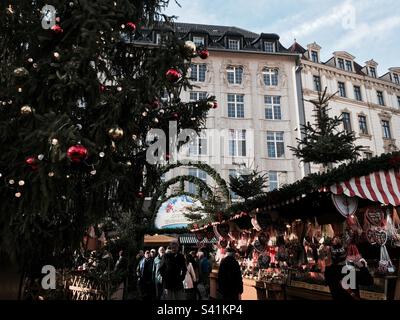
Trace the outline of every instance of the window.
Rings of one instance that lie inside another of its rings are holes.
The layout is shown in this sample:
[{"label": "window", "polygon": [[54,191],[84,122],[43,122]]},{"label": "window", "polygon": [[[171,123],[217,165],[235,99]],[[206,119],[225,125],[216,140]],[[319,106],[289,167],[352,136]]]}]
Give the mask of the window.
[{"label": "window", "polygon": [[189,154],[190,156],[194,156],[207,155],[207,138],[205,134],[206,133],[201,132],[199,135],[192,139],[192,140],[189,146]]},{"label": "window", "polygon": [[367,116],[361,115],[358,116],[359,121],[359,125],[360,133],[363,134],[367,135],[368,133],[368,129],[366,117]]},{"label": "window", "polygon": [[243,75],[243,68],[241,67],[229,67],[227,70],[227,77],[228,83],[233,84],[240,84],[242,83]]},{"label": "window", "polygon": [[[240,176],[238,172],[236,171],[238,170],[233,169],[229,169],[229,177],[238,177]],[[230,192],[231,199],[238,199],[238,195],[235,192],[231,191]]]},{"label": "window", "polygon": [[191,80],[198,82],[205,82],[206,72],[206,65],[204,64],[192,64],[191,67]]},{"label": "window", "polygon": [[345,83],[341,82],[338,82],[338,87],[340,96],[342,97],[346,97],[346,92]]},{"label": "window", "polygon": [[313,62],[318,63],[319,61],[318,52],[316,51],[311,51],[311,55],[312,59]]},{"label": "window", "polygon": [[280,120],[282,119],[281,108],[281,101],[280,103],[281,97],[279,96],[266,96],[264,97],[265,109],[265,119],[272,120]]},{"label": "window", "polygon": [[238,157],[242,156],[242,157],[246,156],[246,130],[231,130],[233,129],[229,130],[229,156],[238,156]]},{"label": "window", "polygon": [[382,91],[377,91],[377,95],[378,103],[379,105],[384,106],[385,104],[383,93]]},{"label": "window", "polygon": [[374,67],[369,67],[370,75],[371,77],[376,78],[377,78],[376,68]]},{"label": "window", "polygon": [[157,33],[156,36],[156,40],[155,38],[156,44],[161,44],[161,34]]},{"label": "window", "polygon": [[397,96],[398,103],[399,109],[400,107],[400,96]]},{"label": "window", "polygon": [[315,91],[321,91],[321,81],[320,76],[313,76],[314,88]]},{"label": "window", "polygon": [[368,159],[372,159],[373,155],[372,152],[364,152],[364,158],[370,160]]},{"label": "window", "polygon": [[198,92],[192,91],[191,90],[190,95],[189,101],[191,102],[195,102],[201,100],[203,100],[207,98],[207,92]]},{"label": "window", "polygon": [[265,41],[264,44],[264,51],[268,53],[272,53],[275,52],[275,46],[274,42]]},{"label": "window", "polygon": [[345,69],[344,60],[345,59],[339,58],[338,59],[338,64],[339,68],[344,70]]},{"label": "window", "polygon": [[[204,171],[196,168],[189,168],[189,176],[197,177],[198,178],[205,182],[206,182],[207,179],[206,174]],[[189,193],[196,194],[198,193],[197,186],[193,183],[189,182]]]},{"label": "window", "polygon": [[399,75],[398,74],[393,74],[394,80],[394,81],[396,84],[400,84]]},{"label": "window", "polygon": [[278,84],[278,73],[279,75],[278,69],[274,69],[268,68],[266,69],[264,69],[263,74],[264,84],[267,86],[277,86]]},{"label": "window", "polygon": [[193,36],[193,43],[197,46],[203,46],[205,45],[205,41],[204,37],[197,36]]},{"label": "window", "polygon": [[353,61],[347,60],[346,61],[346,70],[351,72],[353,71],[352,62]]},{"label": "window", "polygon": [[268,157],[271,158],[283,158],[284,156],[284,141],[283,137],[284,133],[282,132],[272,132],[268,131],[267,134],[267,149]]},{"label": "window", "polygon": [[233,39],[229,39],[228,42],[228,49],[233,50],[239,50],[240,48],[240,40]]},{"label": "window", "polygon": [[351,125],[350,114],[347,112],[343,112],[342,115],[342,119],[344,127],[344,130],[347,132],[351,132],[352,130]]},{"label": "window", "polygon": [[391,133],[390,125],[389,121],[386,120],[382,120],[383,136],[383,138],[387,139],[391,139],[392,138]]},{"label": "window", "polygon": [[276,171],[269,171],[268,177],[269,187],[269,191],[271,191],[279,189],[279,181],[278,172]]},{"label": "window", "polygon": [[362,101],[362,99],[361,88],[358,86],[354,86],[354,95],[356,100],[358,101]]},{"label": "window", "polygon": [[235,118],[244,118],[244,95],[232,94],[228,94],[228,117]]}]

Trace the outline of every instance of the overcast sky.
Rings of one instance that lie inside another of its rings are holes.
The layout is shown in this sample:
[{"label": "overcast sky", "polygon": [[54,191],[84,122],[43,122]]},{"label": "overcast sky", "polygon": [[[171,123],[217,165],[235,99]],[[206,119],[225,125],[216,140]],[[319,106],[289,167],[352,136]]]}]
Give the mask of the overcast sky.
[{"label": "overcast sky", "polygon": [[306,48],[307,43],[317,42],[322,48],[322,60],[329,60],[333,51],[347,51],[356,57],[356,61],[363,66],[366,60],[373,59],[379,63],[379,74],[384,75],[389,67],[400,67],[400,0],[394,0],[177,0],[181,4],[181,8],[175,4],[175,0],[171,0],[170,6],[165,13],[178,16],[177,22],[200,23],[205,24],[235,26],[259,33],[276,33],[280,35],[282,44],[287,47],[291,45],[295,39]]}]

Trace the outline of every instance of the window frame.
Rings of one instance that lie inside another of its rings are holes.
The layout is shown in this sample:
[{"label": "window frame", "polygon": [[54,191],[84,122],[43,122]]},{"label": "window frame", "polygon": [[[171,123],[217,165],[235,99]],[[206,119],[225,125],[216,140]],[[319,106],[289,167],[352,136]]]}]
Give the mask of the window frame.
[{"label": "window frame", "polygon": [[[228,38],[228,41],[227,42],[228,46],[227,46],[229,50],[239,51],[241,49],[240,46],[240,39]],[[231,43],[234,42],[237,44],[237,50],[236,47],[235,48],[231,47]]]},{"label": "window frame", "polygon": [[[237,94],[229,93],[228,95],[227,93],[228,111],[228,118],[238,118],[242,119],[245,118],[245,111],[244,98],[244,94]],[[232,104],[233,104],[234,112],[234,116],[233,116],[229,114],[233,114],[230,112]],[[243,101],[238,101],[238,97],[242,97],[243,99]],[[232,96],[234,97],[233,101],[230,101],[230,96]],[[240,106],[240,110],[239,108]]]},{"label": "window frame", "polygon": [[382,127],[383,131],[383,139],[391,140],[392,138],[391,128],[390,121],[386,119],[382,119],[381,122]]},{"label": "window frame", "polygon": [[263,70],[262,75],[263,73],[263,81],[265,86],[270,87],[277,87],[279,84],[279,70],[280,69],[276,68],[265,67]]},{"label": "window frame", "polygon": [[380,91],[378,90],[376,91],[377,95],[378,104],[381,106],[385,106],[385,102],[384,95],[383,91]]},{"label": "window frame", "polygon": [[346,71],[353,72],[353,62],[350,60],[345,60],[345,65]]},{"label": "window frame", "polygon": [[354,96],[356,101],[363,101],[361,87],[356,85],[354,85]]},{"label": "window frame", "polygon": [[316,75],[313,75],[313,81],[314,87],[314,91],[316,91],[320,92],[322,89],[321,77]]},{"label": "window frame", "polygon": [[398,85],[400,85],[400,77],[397,73],[393,73],[394,83]]},{"label": "window frame", "polygon": [[370,66],[369,67],[369,73],[371,77],[376,78],[377,78],[377,72],[376,67]]},{"label": "window frame", "polygon": [[[279,175],[280,172],[279,171],[271,170],[269,171],[268,172],[268,184],[269,192],[276,190],[278,190],[280,188]],[[271,174],[275,174],[276,175],[276,179],[275,180],[271,179]],[[275,188],[271,188],[271,182],[275,184],[276,184],[276,186]]]},{"label": "window frame", "polygon": [[[271,159],[284,159],[285,157],[285,149],[284,132],[282,131],[267,131],[267,157]],[[270,154],[270,146],[273,145],[273,155]],[[281,149],[282,152],[280,156],[278,151]],[[273,139],[270,139],[271,135],[273,136]],[[278,137],[278,133],[279,135],[279,140]]]},{"label": "window frame", "polygon": [[350,112],[344,111],[342,113],[342,117],[343,127],[346,132],[352,132],[351,116]]},{"label": "window frame", "polygon": [[[229,139],[228,137],[229,145],[229,156],[232,157],[246,157],[247,155],[247,144],[246,129],[229,129]],[[233,146],[232,150],[231,146]]]},{"label": "window frame", "polygon": [[319,56],[318,51],[312,50],[311,50],[311,58],[312,62],[317,63],[319,63]]},{"label": "window frame", "polygon": [[[271,41],[263,41],[263,51],[267,53],[272,53],[276,52],[276,49],[275,42]],[[267,44],[270,45],[272,45],[272,51],[267,50]]]},{"label": "window frame", "polygon": [[[266,120],[282,120],[282,119],[281,96],[271,95],[265,95],[264,98],[265,113],[264,115]],[[268,98],[270,98],[272,102],[267,102]],[[270,114],[271,118],[268,117],[267,114]],[[268,113],[266,112],[269,110],[271,111]]]},{"label": "window frame", "polygon": [[[234,84],[239,85],[243,83],[243,78],[244,70],[243,66],[230,66],[226,68],[227,76],[227,82],[230,84]],[[230,80],[229,74],[233,74],[233,82],[230,82],[229,78]],[[238,82],[238,79],[240,79],[240,82]],[[241,70],[241,72],[238,71]]]},{"label": "window frame", "polygon": [[[205,46],[205,37],[203,36],[194,35],[192,38],[193,40],[192,39],[193,43],[197,46],[195,47],[204,46]],[[201,41],[197,41],[200,39],[201,39]]]},{"label": "window frame", "polygon": [[340,96],[345,98],[347,97],[346,86],[345,82],[338,81],[338,89]]},{"label": "window frame", "polygon": [[368,125],[367,120],[367,116],[363,114],[359,114],[361,115],[358,115],[358,119],[359,125],[360,134],[367,135],[369,135]]},{"label": "window frame", "polygon": [[[191,176],[198,178],[206,183],[207,183],[207,173],[204,171],[198,168],[189,168],[188,171],[188,175]],[[188,188],[188,192],[194,194],[198,194],[197,186],[194,183],[190,182],[189,183]],[[193,192],[192,193],[191,188],[195,188],[195,192]],[[195,172],[195,174],[192,173]]]},{"label": "window frame", "polygon": [[[206,82],[207,70],[207,65],[203,63],[195,63],[191,64],[191,71],[190,80],[194,81],[195,82]],[[203,74],[201,71],[200,73],[200,67],[204,67],[204,76],[204,80],[201,80],[199,76]],[[193,77],[193,75],[195,72],[195,77]],[[196,71],[193,70],[196,69]]]},{"label": "window frame", "polygon": [[345,70],[345,60],[342,58],[337,58],[338,64],[338,68],[342,70]]},{"label": "window frame", "polygon": [[207,156],[208,154],[208,141],[207,136],[205,132],[201,132],[195,137],[194,141],[190,141],[193,142],[189,144],[189,148],[188,153],[189,157],[192,156]]}]

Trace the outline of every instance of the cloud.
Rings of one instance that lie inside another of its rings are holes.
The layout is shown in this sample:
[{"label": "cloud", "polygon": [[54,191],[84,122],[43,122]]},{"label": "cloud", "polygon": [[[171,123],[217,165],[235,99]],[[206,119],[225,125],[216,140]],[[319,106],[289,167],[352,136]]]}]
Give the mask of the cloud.
[{"label": "cloud", "polygon": [[386,17],[371,24],[365,23],[358,25],[356,29],[346,34],[336,43],[335,42],[335,47],[339,48],[356,47],[362,44],[367,50],[367,47],[364,40],[368,40],[368,42],[381,40],[385,41],[384,35],[386,35],[394,29],[400,27],[400,16],[392,16],[390,17]]}]

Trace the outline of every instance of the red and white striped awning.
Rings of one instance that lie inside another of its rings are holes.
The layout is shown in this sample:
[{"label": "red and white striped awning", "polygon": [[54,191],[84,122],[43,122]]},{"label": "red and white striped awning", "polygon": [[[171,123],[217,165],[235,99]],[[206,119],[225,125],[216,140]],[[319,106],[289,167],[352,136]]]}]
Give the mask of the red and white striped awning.
[{"label": "red and white striped awning", "polygon": [[400,206],[400,171],[392,169],[393,170],[375,172],[363,177],[356,177],[344,182],[338,183],[330,187],[330,191],[334,194],[339,195],[344,193],[346,195],[350,197],[356,196],[364,199],[368,199],[375,202],[379,202],[386,205]]}]

